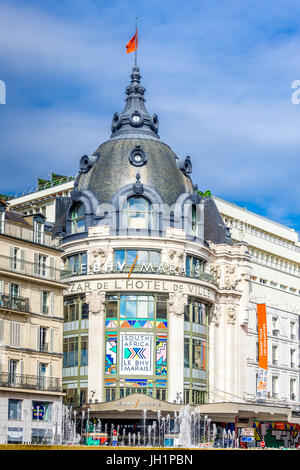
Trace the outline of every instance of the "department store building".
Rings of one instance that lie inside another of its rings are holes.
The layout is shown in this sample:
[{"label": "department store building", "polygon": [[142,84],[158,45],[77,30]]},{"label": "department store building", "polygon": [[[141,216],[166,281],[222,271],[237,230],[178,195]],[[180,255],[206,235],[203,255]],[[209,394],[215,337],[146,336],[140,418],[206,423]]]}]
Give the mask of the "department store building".
[{"label": "department store building", "polygon": [[266,405],[299,408],[299,374],[300,248],[297,234],[294,230],[216,197],[201,197],[191,179],[192,165],[190,157],[179,159],[170,148],[158,135],[158,117],[147,113],[145,106],[144,89],[140,84],[140,70],[134,67],[130,84],[126,89],[126,105],[122,113],[113,116],[111,137],[91,155],[81,157],[77,179],[13,199],[9,205],[26,215],[41,211],[55,225],[56,237],[53,242],[64,250],[62,278],[71,284],[65,295],[64,354],[63,376],[67,402],[74,405],[109,401],[139,392],[164,401],[191,403],[242,402],[255,403],[258,366],[258,347],[256,303],[267,303],[268,367]]}]

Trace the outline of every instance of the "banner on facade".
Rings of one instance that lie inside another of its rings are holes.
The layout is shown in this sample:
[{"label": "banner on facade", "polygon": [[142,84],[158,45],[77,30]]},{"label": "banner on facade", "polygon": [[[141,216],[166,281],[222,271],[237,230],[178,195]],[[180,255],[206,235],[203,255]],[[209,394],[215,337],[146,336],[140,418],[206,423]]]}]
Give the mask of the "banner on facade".
[{"label": "banner on facade", "polygon": [[258,335],[258,365],[259,367],[257,379],[257,399],[266,399],[267,385],[267,363],[268,359],[267,330],[266,304],[257,304],[257,313]]},{"label": "banner on facade", "polygon": [[132,334],[120,333],[120,366],[119,373],[122,375],[153,375],[153,334],[147,334],[147,335],[140,333]]}]

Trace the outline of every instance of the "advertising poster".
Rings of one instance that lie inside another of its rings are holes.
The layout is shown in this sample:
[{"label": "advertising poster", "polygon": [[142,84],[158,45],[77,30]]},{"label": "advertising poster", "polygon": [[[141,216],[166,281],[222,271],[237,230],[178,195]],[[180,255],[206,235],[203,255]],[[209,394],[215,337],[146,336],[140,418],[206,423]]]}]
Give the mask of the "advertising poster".
[{"label": "advertising poster", "polygon": [[153,375],[153,334],[144,334],[140,333],[132,334],[120,333],[120,374],[125,375]]},{"label": "advertising poster", "polygon": [[258,365],[259,367],[257,381],[257,399],[265,400],[267,391],[267,363],[268,359],[267,350],[268,349],[267,342],[267,327],[266,308],[266,304],[257,304],[257,312],[258,334]]}]

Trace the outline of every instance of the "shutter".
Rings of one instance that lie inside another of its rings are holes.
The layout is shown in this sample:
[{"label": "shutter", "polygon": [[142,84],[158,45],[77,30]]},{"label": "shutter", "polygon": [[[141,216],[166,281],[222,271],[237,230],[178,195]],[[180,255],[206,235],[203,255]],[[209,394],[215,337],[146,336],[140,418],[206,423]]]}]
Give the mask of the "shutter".
[{"label": "shutter", "polygon": [[[2,319],[0,319],[0,347],[3,343],[3,332],[4,320]],[[1,360],[1,356],[0,354],[0,358]]]},{"label": "shutter", "polygon": [[50,349],[50,352],[53,352],[53,328],[50,328],[50,347],[49,345]]},{"label": "shutter", "polygon": [[37,350],[41,349],[40,348],[40,327],[41,326],[37,325]]},{"label": "shutter", "polygon": [[39,255],[38,253],[34,253],[34,259],[33,274],[38,275],[38,263]]},{"label": "shutter", "polygon": [[49,372],[49,377],[51,377],[52,379],[53,375],[53,367],[52,363],[50,363]]},{"label": "shutter", "polygon": [[22,249],[20,251],[20,270],[21,272],[25,272],[25,251],[26,250]]},{"label": "shutter", "polygon": [[12,247],[10,247],[10,259],[9,261],[10,265],[10,269],[13,269],[13,264],[14,252],[14,248]]},{"label": "shutter", "polygon": [[40,313],[43,313],[43,291],[41,291],[40,296]]},{"label": "shutter", "polygon": [[20,364],[21,371],[20,369],[21,376],[22,375],[24,375],[24,363],[23,359],[21,359]]},{"label": "shutter", "polygon": [[16,347],[20,347],[20,323],[15,323],[15,342],[16,340],[15,345]]},{"label": "shutter", "polygon": [[55,278],[55,259],[54,257],[50,257],[50,278],[53,279]]},{"label": "shutter", "polygon": [[4,281],[0,281],[0,308],[3,304],[2,294],[4,294]]},{"label": "shutter", "polygon": [[14,323],[10,322],[10,346],[13,346],[13,324]]},{"label": "shutter", "polygon": [[54,292],[50,292],[50,315],[53,316],[54,314]]}]

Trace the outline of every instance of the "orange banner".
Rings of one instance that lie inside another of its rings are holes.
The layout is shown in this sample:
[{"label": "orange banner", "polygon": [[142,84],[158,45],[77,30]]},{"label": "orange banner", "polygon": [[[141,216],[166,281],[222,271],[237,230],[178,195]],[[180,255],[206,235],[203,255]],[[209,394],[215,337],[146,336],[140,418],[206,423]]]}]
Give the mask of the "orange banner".
[{"label": "orange banner", "polygon": [[259,359],[258,366],[263,369],[267,370],[267,359],[268,361],[267,352],[267,329],[266,308],[266,304],[257,304],[257,313],[258,329],[258,333]]}]

